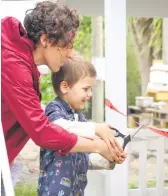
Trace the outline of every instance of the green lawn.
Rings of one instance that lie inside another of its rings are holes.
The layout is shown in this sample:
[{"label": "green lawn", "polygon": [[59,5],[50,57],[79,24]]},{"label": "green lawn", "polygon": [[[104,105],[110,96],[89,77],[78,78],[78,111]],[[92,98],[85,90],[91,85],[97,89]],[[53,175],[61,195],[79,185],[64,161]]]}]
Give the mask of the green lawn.
[{"label": "green lawn", "polygon": [[20,183],[16,185],[15,190],[15,196],[37,196],[37,186],[35,185],[23,183]]},{"label": "green lawn", "polygon": [[[35,185],[25,184],[27,183],[23,184],[25,183],[21,183],[17,184],[17,185],[15,189],[15,195],[18,196],[37,196],[37,186]],[[156,187],[156,181],[149,181],[147,187],[151,188]],[[133,189],[138,188],[136,184],[132,183],[130,185],[129,183],[129,188]],[[168,183],[166,181],[165,186],[166,187],[168,187]]]}]

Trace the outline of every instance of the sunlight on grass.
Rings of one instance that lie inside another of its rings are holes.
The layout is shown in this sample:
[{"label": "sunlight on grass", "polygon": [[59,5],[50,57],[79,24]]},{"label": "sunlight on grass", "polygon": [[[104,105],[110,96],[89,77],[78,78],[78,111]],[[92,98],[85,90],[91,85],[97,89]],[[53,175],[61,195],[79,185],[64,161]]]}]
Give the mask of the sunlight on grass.
[{"label": "sunlight on grass", "polygon": [[[16,185],[15,190],[15,196],[37,196],[37,185],[33,184],[20,183]],[[149,181],[147,185],[148,188],[152,188],[156,187],[156,181]],[[136,189],[138,188],[138,184],[132,182],[132,183],[129,184],[129,188],[132,189]],[[168,182],[166,181],[164,185],[166,187],[168,187]]]},{"label": "sunlight on grass", "polygon": [[16,185],[15,190],[15,196],[37,196],[37,185],[32,184],[20,183]]},{"label": "sunlight on grass", "polygon": [[[156,186],[156,181],[152,180],[154,181],[148,181],[147,184],[147,188],[155,188]],[[130,183],[129,184],[129,188],[132,189],[137,189],[138,188],[138,184],[136,183],[132,183],[134,182]],[[164,187],[168,187],[168,182],[166,181],[165,180]]]}]

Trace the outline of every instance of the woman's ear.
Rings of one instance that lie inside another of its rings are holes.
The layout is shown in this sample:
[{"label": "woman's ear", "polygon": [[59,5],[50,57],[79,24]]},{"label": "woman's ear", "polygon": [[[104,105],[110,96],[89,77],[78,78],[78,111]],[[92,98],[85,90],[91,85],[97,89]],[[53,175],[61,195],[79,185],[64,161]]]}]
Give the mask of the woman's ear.
[{"label": "woman's ear", "polygon": [[68,91],[68,87],[69,87],[67,82],[66,81],[62,81],[60,85],[60,91],[64,94],[66,94]]},{"label": "woman's ear", "polygon": [[40,41],[43,48],[47,48],[47,47],[49,43],[47,36],[48,35],[42,34],[40,37]]}]

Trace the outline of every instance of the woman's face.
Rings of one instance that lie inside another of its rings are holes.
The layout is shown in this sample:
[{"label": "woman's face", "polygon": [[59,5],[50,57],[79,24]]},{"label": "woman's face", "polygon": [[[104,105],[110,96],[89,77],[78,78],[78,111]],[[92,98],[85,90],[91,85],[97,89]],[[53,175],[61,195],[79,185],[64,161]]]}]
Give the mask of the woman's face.
[{"label": "woman's face", "polygon": [[58,72],[61,67],[64,63],[64,62],[66,59],[66,58],[71,56],[72,51],[73,50],[67,47],[63,48],[62,48],[55,46],[49,46],[46,50],[45,48],[44,54],[44,58],[47,65],[52,72]]},{"label": "woman's face", "polygon": [[[64,63],[66,59],[67,58],[71,56],[72,56],[72,44],[65,47],[60,47],[58,46],[62,44],[56,45],[52,45],[49,40],[47,40],[45,36],[42,36],[40,40],[41,42],[39,47],[38,48],[37,46],[36,55],[40,57],[39,61],[41,65],[42,64],[43,64],[47,65],[52,72],[58,72],[61,67]],[[38,49],[39,48],[39,51]]]}]

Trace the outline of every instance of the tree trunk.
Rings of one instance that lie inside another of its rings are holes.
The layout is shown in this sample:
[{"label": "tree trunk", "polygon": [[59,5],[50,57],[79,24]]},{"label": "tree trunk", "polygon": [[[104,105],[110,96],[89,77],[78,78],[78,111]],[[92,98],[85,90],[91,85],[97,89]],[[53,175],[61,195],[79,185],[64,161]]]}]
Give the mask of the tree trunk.
[{"label": "tree trunk", "polygon": [[162,38],[163,42],[163,60],[164,64],[168,64],[168,18],[164,18],[163,21],[163,40]]},{"label": "tree trunk", "polygon": [[149,49],[147,49],[146,54],[147,54],[149,55],[145,55],[145,51],[144,50],[144,54],[141,55],[141,59],[139,63],[140,74],[141,80],[141,94],[142,96],[146,96],[147,88],[149,80],[150,70],[150,68],[152,64],[153,58],[152,54],[152,50],[151,48],[149,52]]},{"label": "tree trunk", "polygon": [[[137,60],[139,64],[139,69],[141,80],[141,95],[144,96],[146,95],[147,86],[149,81],[150,68],[152,64],[153,58],[153,51],[152,47],[149,47],[149,42],[151,34],[150,29],[148,33],[147,31],[144,37],[140,33],[140,29],[144,27],[138,26],[136,26],[135,23],[131,22],[129,24],[129,28],[131,33],[134,46],[135,53]],[[143,26],[143,23],[142,24]]]},{"label": "tree trunk", "polygon": [[[97,79],[95,87],[93,88],[92,107],[92,120],[96,122],[104,122],[104,81],[98,80]],[[101,15],[100,17],[92,17],[92,56],[95,57],[102,57],[103,55],[103,23]]]}]

